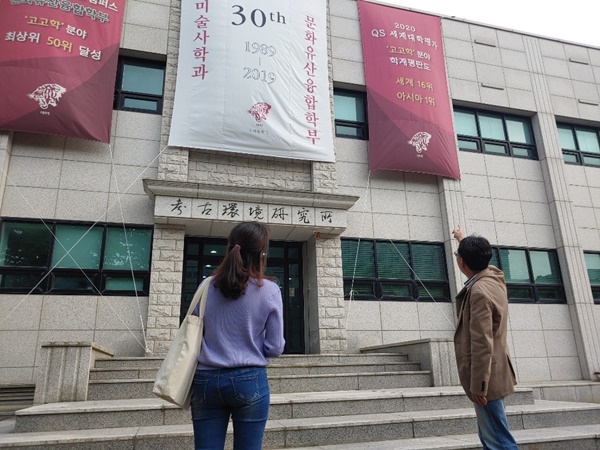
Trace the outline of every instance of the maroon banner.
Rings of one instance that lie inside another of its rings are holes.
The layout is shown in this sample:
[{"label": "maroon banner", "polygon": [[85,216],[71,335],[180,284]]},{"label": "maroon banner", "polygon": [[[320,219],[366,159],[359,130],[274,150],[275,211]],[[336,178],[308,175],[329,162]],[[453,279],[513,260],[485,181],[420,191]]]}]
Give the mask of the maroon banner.
[{"label": "maroon banner", "polygon": [[456,179],[460,178],[457,150],[447,83],[442,41],[440,18],[358,0],[367,90],[369,132],[369,165],[371,170],[392,170],[422,173],[445,176]]},{"label": "maroon banner", "polygon": [[0,104],[0,129],[58,135],[88,139],[108,143],[110,138],[115,80],[125,0],[0,0]]}]

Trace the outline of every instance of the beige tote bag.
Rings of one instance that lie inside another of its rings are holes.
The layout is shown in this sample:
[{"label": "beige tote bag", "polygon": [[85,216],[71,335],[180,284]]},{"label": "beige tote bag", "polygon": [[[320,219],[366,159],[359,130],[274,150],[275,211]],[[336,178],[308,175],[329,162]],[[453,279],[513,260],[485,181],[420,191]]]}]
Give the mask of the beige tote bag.
[{"label": "beige tote bag", "polygon": [[[194,375],[202,342],[203,330],[203,321],[209,284],[210,284],[211,276],[200,285],[194,295],[186,315],[156,376],[152,392],[157,396],[184,409],[189,409]],[[191,315],[199,301],[200,303],[199,316]]]}]

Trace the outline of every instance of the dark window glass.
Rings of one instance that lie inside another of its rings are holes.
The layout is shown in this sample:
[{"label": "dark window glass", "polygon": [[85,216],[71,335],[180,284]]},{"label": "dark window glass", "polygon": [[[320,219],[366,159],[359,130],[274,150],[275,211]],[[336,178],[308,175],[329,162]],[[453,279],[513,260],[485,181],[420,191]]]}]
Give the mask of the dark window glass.
[{"label": "dark window glass", "polygon": [[426,284],[418,287],[418,300],[423,301],[432,301],[431,297],[439,298],[444,296],[444,287],[440,286],[430,286]]},{"label": "dark window glass", "polygon": [[80,292],[92,293],[96,292],[92,279],[83,275],[62,275],[58,274],[53,276],[52,275],[51,289],[52,291],[61,290],[59,291]]},{"label": "dark window glass", "polygon": [[342,242],[342,254],[343,274],[344,278],[372,278],[376,277],[374,255],[374,242],[366,240],[346,240]]},{"label": "dark window glass", "polygon": [[560,144],[563,152],[563,158],[566,163],[600,167],[600,129],[594,128],[576,126],[562,123],[557,124]]},{"label": "dark window glass", "polygon": [[592,166],[600,166],[600,157],[593,157],[585,155],[583,157],[583,162],[585,165]]},{"label": "dark window glass", "polygon": [[133,62],[123,62],[122,90],[130,92],[160,96],[163,94],[164,74],[164,70],[158,67],[146,66],[139,61]]},{"label": "dark window glass", "polygon": [[514,143],[519,142],[521,143],[533,145],[534,141],[530,124],[529,120],[524,119],[520,118],[506,118],[506,125],[508,133],[508,140]]},{"label": "dark window glass", "polygon": [[575,132],[579,149],[583,152],[591,153],[600,154],[600,148],[597,131],[591,130],[587,130],[575,128]]},{"label": "dark window glass", "polygon": [[[105,287],[105,291],[111,292],[116,291],[132,291],[136,290],[139,292],[143,291],[144,285],[144,278],[133,277],[110,275],[106,277]],[[134,284],[134,279],[135,281],[135,287]]]},{"label": "dark window glass", "polygon": [[500,144],[491,143],[485,142],[484,145],[485,152],[489,153],[500,154],[508,154],[508,149],[506,145]]},{"label": "dark window glass", "polygon": [[[217,256],[221,257],[225,256],[227,247],[227,243],[219,244],[206,244],[203,246],[204,250],[203,251],[205,256]],[[195,245],[196,249],[196,254],[198,251],[197,244]],[[271,253],[268,254],[271,256]]]},{"label": "dark window glass", "polygon": [[350,299],[351,293],[353,298],[364,300],[372,299],[393,300],[449,301],[449,288],[443,244],[342,239],[342,259],[345,297]]},{"label": "dark window glass", "polygon": [[520,302],[518,301],[533,302],[533,295],[530,288],[528,287],[513,286],[509,285],[507,288],[509,299],[509,301],[515,301]]},{"label": "dark window glass", "polygon": [[455,121],[455,125],[457,134],[461,135],[477,137],[479,136],[477,129],[477,124],[476,117],[474,112],[464,111],[455,111],[454,117]]},{"label": "dark window glass", "polygon": [[[410,279],[410,269],[408,263],[410,257],[408,244],[404,243],[400,243],[396,244],[391,242],[377,242],[377,257],[378,273],[380,278],[391,279]],[[369,253],[361,255],[361,261],[369,257]],[[355,264],[352,261],[352,266]],[[352,277],[352,274],[347,275]]]},{"label": "dark window glass", "polygon": [[529,271],[527,263],[527,259],[526,250],[514,249],[508,249],[502,248],[500,251],[500,259],[502,268],[504,271],[505,277],[507,282],[526,283],[530,283]]},{"label": "dark window glass", "polygon": [[438,245],[422,244],[412,244],[411,246],[413,259],[413,269],[417,277],[424,280],[446,281],[446,265],[445,263],[443,247]]},{"label": "dark window glass", "polygon": [[459,139],[458,141],[459,149],[465,151],[473,151],[477,152],[479,151],[479,147],[477,142],[475,141],[468,141],[463,139]]},{"label": "dark window glass", "polygon": [[285,248],[281,247],[269,247],[268,257],[275,258],[284,258],[285,256]]},{"label": "dark window glass", "polygon": [[503,141],[506,140],[503,121],[501,116],[494,115],[481,113],[479,116],[479,121],[481,137],[486,138]]},{"label": "dark window glass", "polygon": [[561,289],[557,288],[538,288],[537,291],[538,303],[558,303],[563,302],[563,295]]},{"label": "dark window glass", "polygon": [[523,148],[515,146],[512,147],[513,155],[517,156],[531,159],[535,159],[535,150],[532,148]]},{"label": "dark window glass", "polygon": [[589,279],[592,290],[593,297],[595,303],[600,304],[600,253],[585,253],[584,255]]},{"label": "dark window glass", "polygon": [[37,293],[43,291],[43,286],[45,285],[39,283],[43,279],[43,274],[13,273],[0,274],[0,290],[9,290],[13,289],[20,290],[30,290],[38,286],[38,288],[34,291]]},{"label": "dark window glass", "polygon": [[336,136],[341,137],[347,137],[363,139],[367,139],[366,99],[365,94],[361,92],[338,89],[334,89],[334,107]]},{"label": "dark window glass", "polygon": [[110,227],[107,231],[104,254],[104,269],[125,270],[138,270],[149,271],[151,245],[151,238],[152,230],[145,228],[124,228]]},{"label": "dark window glass", "polygon": [[578,158],[577,154],[569,153],[563,153],[563,158],[566,163],[579,164],[580,164],[579,158]]},{"label": "dark window glass", "polygon": [[344,293],[346,298],[350,297],[351,292],[353,292],[355,298],[376,298],[375,289],[375,283],[373,282],[370,283],[366,282],[359,282],[355,281],[353,284],[351,281],[344,281]]},{"label": "dark window glass", "polygon": [[382,296],[385,298],[403,298],[412,299],[411,289],[410,285],[396,285],[388,283],[381,283]]},{"label": "dark window glass", "polygon": [[103,235],[104,231],[102,227],[95,227],[90,230],[89,227],[77,225],[57,225],[56,228],[54,246],[52,258],[52,266],[59,268],[69,268],[98,269],[100,265]]},{"label": "dark window glass", "polygon": [[454,118],[459,150],[479,152],[532,159],[537,159],[537,155],[530,118],[457,107],[454,110]]},{"label": "dark window glass", "polygon": [[114,109],[160,114],[162,113],[163,96],[164,92],[165,64],[166,63],[135,58],[123,57],[119,57],[117,76],[115,87],[115,94]]},{"label": "dark window glass", "polygon": [[43,224],[35,223],[26,223],[4,222],[2,229],[2,235],[0,241],[0,266],[27,267],[43,267],[47,265],[49,257],[51,239],[52,239],[51,231]]},{"label": "dark window glass", "polygon": [[537,284],[556,284],[560,283],[560,278],[557,255],[546,251],[535,251],[531,250],[529,254],[531,262],[531,266],[533,275],[533,281]]},{"label": "dark window glass", "polygon": [[503,270],[507,286],[509,301],[515,302],[562,303],[566,302],[560,271],[557,253],[553,250],[539,250],[501,247],[493,249],[491,264]]},{"label": "dark window glass", "polygon": [[77,294],[90,294],[107,293],[117,295],[132,295],[136,294],[132,277],[135,276],[135,283],[138,293],[148,295],[150,274],[150,256],[152,241],[152,229],[147,227],[120,227],[94,224],[90,229],[90,225],[48,222],[44,224],[33,222],[4,221],[1,225],[0,248],[0,292],[17,292],[30,291],[38,293]]},{"label": "dark window glass", "polygon": [[576,150],[578,149],[575,143],[574,130],[570,127],[558,125],[558,130],[560,143],[563,150]]}]

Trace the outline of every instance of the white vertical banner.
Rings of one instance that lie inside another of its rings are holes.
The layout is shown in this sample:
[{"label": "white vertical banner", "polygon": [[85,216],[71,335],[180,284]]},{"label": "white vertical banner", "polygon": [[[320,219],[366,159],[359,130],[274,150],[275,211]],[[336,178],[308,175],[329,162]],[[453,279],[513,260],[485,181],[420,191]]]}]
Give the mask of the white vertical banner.
[{"label": "white vertical banner", "polygon": [[328,73],[326,0],[183,0],[182,4],[179,58],[173,115],[169,139],[169,146],[197,148],[316,161],[334,162]]}]

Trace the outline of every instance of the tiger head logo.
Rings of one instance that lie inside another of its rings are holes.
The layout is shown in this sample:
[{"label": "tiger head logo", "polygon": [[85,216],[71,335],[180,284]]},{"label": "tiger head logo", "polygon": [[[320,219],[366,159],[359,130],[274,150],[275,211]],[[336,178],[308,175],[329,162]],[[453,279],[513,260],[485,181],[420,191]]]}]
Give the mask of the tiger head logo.
[{"label": "tiger head logo", "polygon": [[57,84],[45,84],[40,86],[31,93],[26,96],[36,101],[37,101],[41,109],[46,110],[50,106],[56,107],[58,102],[66,91],[65,88]]},{"label": "tiger head logo", "polygon": [[418,132],[407,142],[414,147],[416,151],[420,154],[424,151],[426,151],[430,141],[431,137],[430,133],[424,132]]},{"label": "tiger head logo", "polygon": [[247,111],[255,118],[256,122],[266,121],[268,115],[271,108],[271,105],[265,102],[258,102]]}]

